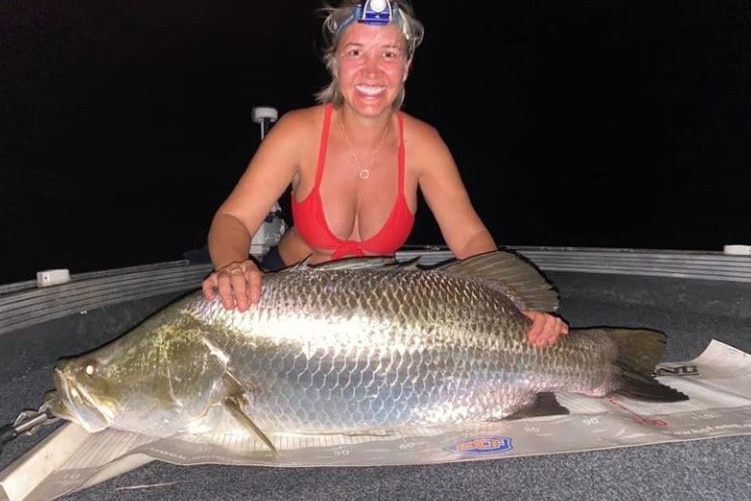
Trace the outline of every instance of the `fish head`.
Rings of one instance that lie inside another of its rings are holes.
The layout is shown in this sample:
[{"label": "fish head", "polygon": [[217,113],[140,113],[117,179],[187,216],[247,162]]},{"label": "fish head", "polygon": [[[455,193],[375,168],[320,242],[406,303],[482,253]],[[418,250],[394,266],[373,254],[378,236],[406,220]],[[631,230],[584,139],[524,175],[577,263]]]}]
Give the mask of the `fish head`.
[{"label": "fish head", "polygon": [[88,353],[59,360],[54,369],[55,389],[47,398],[50,411],[61,418],[75,422],[91,433],[108,428],[134,432],[155,437],[167,437],[188,431],[207,415],[209,408],[221,400],[224,389],[222,379],[226,369],[228,357],[208,339],[202,329],[193,322],[179,319],[147,322],[122,337]]},{"label": "fish head", "polygon": [[119,401],[116,397],[110,395],[110,388],[105,388],[106,380],[100,376],[99,365],[95,356],[89,359],[68,359],[59,361],[55,367],[53,374],[55,390],[47,394],[47,400],[51,412],[59,417],[75,422],[83,427],[88,431],[93,433],[109,427],[113,422],[116,414]]}]

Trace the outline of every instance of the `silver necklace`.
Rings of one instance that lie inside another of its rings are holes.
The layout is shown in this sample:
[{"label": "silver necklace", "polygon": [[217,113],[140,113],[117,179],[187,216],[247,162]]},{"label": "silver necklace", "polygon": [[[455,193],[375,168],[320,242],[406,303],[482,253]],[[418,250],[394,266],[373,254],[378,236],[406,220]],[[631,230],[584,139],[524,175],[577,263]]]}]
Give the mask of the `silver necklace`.
[{"label": "silver necklace", "polygon": [[370,154],[370,159],[367,166],[363,166],[357,150],[351,140],[343,123],[342,113],[339,113],[339,125],[344,134],[345,138],[350,149],[350,152],[359,169],[358,175],[360,179],[365,180],[369,178],[370,174],[370,169],[374,163],[375,157],[381,148],[383,144],[389,128],[389,123],[384,129],[384,131],[377,146]]}]

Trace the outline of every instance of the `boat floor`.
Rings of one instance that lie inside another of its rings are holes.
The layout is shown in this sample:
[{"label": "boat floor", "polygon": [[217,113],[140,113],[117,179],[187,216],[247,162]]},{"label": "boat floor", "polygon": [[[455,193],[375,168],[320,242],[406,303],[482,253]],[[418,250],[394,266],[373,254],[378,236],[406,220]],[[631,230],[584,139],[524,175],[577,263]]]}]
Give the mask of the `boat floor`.
[{"label": "boat floor", "polygon": [[[692,500],[751,500],[751,435],[584,452],[429,465],[376,467],[294,468],[206,465],[184,467],[157,461],[62,499],[71,500],[245,500],[431,500],[566,500],[589,501],[609,499]],[[749,284],[716,284],[705,281],[558,272],[549,274],[562,292],[562,314],[575,328],[602,325],[655,328],[669,334],[664,361],[693,360],[714,339],[751,353],[751,312],[746,298],[739,307],[739,294],[749,294]],[[5,352],[0,359],[16,364],[13,373],[0,382],[0,418],[6,422],[13,419],[19,410],[35,404],[51,384],[49,360],[25,359],[23,354]],[[44,436],[21,437],[9,443],[0,459],[0,471],[38,442]],[[58,337],[56,352],[75,351],[78,347]]]}]

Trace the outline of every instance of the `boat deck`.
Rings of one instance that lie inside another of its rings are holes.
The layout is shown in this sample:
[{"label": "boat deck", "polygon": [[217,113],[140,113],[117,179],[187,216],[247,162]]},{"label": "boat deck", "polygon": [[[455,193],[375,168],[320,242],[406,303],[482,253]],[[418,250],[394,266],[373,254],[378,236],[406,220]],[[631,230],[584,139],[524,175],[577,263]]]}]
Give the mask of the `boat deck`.
[{"label": "boat deck", "polygon": [[[694,500],[751,500],[751,435],[584,452],[429,465],[376,467],[287,468],[211,465],[183,467],[157,461],[64,498],[71,500],[151,501],[176,500],[378,500],[539,500],[543,499],[589,501],[609,499]],[[667,258],[651,252],[628,265],[616,255],[606,253],[611,266],[600,266],[592,255],[577,264],[559,257],[573,253],[529,249],[527,255],[540,265],[561,293],[562,314],[573,327],[604,326],[647,327],[665,331],[669,336],[664,361],[687,361],[699,355],[713,339],[751,353],[751,277],[747,277],[751,258],[734,259],[713,255],[709,265],[704,254]],[[185,283],[155,295],[135,294],[125,302],[117,301],[74,314],[62,307],[58,317],[24,325],[19,315],[0,335],[3,350],[0,356],[0,420],[11,421],[21,409],[35,406],[51,384],[51,366],[57,356],[77,353],[113,337],[180,293]],[[20,437],[7,445],[0,459],[0,471],[40,440],[40,436]],[[194,281],[205,270],[187,266],[180,273]],[[124,298],[132,292],[132,282],[124,281],[120,288]],[[25,286],[4,295],[8,307],[8,297],[20,298]],[[87,278],[112,283],[112,276]],[[634,258],[632,252],[619,257]],[[577,259],[587,255],[577,251]]]}]

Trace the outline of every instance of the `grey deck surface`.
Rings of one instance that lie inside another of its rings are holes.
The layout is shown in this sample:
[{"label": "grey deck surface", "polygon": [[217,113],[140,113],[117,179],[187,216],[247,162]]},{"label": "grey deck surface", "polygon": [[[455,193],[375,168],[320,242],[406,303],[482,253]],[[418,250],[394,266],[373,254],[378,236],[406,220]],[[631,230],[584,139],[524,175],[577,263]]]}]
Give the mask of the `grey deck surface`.
[{"label": "grey deck surface", "polygon": [[[751,436],[734,437],[578,453],[421,466],[346,468],[293,468],[206,466],[182,467],[156,462],[62,499],[71,500],[323,500],[504,500],[751,500]],[[681,361],[697,357],[713,338],[751,353],[751,283],[731,284],[709,281],[560,272],[548,274],[562,293],[562,313],[574,328],[601,325],[654,328],[668,333],[669,339],[664,361]],[[0,382],[0,418],[4,424],[13,418],[20,409],[37,405],[44,391],[50,387],[50,359],[39,353],[71,354],[81,347],[81,338],[64,334],[66,322],[59,322],[36,339],[33,332],[24,333],[29,350],[25,352],[15,345],[12,353],[2,348],[0,361],[11,374]],[[1,469],[32,446],[39,437],[21,437],[8,445],[0,460]],[[129,486],[169,483],[168,486],[124,490]],[[92,312],[90,321],[102,321]]]}]

